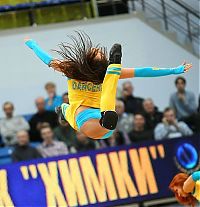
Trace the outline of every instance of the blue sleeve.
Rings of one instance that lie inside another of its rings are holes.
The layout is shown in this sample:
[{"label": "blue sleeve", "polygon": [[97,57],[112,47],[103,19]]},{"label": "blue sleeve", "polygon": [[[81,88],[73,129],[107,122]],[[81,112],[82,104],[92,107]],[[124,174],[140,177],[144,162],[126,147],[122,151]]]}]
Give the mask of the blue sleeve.
[{"label": "blue sleeve", "polygon": [[184,65],[181,65],[175,68],[158,68],[152,67],[138,68],[134,68],[134,76],[137,77],[154,77],[165,76],[173,74],[180,74],[184,73]]},{"label": "blue sleeve", "polygon": [[40,48],[39,45],[33,40],[31,39],[25,42],[25,43],[29,48],[33,50],[36,55],[46,64],[49,65],[50,63],[53,59],[54,58]]},{"label": "blue sleeve", "polygon": [[192,174],[192,178],[195,182],[199,180],[200,180],[200,171],[197,171]]}]

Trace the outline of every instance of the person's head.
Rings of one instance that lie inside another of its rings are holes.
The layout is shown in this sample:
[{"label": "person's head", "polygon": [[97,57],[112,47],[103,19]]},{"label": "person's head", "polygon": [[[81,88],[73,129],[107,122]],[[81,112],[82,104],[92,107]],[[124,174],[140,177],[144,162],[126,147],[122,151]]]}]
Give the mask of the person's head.
[{"label": "person's head", "polygon": [[183,187],[186,180],[188,179],[189,175],[188,175],[184,173],[179,173],[173,178],[169,186],[170,190],[174,193],[176,198],[178,202],[184,205],[190,206],[194,207],[196,202],[196,199],[189,193],[184,192]]},{"label": "person's head", "polygon": [[174,123],[174,122],[176,119],[175,111],[171,108],[169,107],[167,107],[164,111],[163,115],[165,119],[169,124]]},{"label": "person's head", "polygon": [[28,132],[24,130],[19,130],[21,131],[18,131],[16,135],[18,143],[18,145],[23,146],[25,146],[29,144],[29,136]]},{"label": "person's head", "polygon": [[56,92],[56,86],[53,82],[49,82],[45,84],[45,88],[49,97],[50,95],[51,97],[55,96]]},{"label": "person's head", "polygon": [[122,115],[123,114],[125,110],[125,106],[123,101],[119,100],[116,100],[116,104],[115,109],[118,115]]},{"label": "person's head", "polygon": [[185,90],[186,83],[186,79],[184,77],[180,76],[176,78],[175,83],[176,87],[179,93],[180,92],[184,92]]},{"label": "person's head", "polygon": [[57,61],[53,66],[58,68],[69,78],[85,81],[89,81],[98,84],[102,83],[107,69],[108,63],[106,48],[98,45],[93,45],[93,44],[89,36],[83,32],[76,32],[76,36],[72,35],[73,36],[69,36],[72,42],[73,43],[61,43],[59,46],[60,51],[55,51],[63,57],[64,61],[60,62]]},{"label": "person's head", "polygon": [[35,101],[36,106],[39,113],[45,111],[45,99],[42,97],[38,97]]},{"label": "person's head", "polygon": [[88,137],[83,133],[79,131],[78,132],[77,130],[76,135],[78,141],[83,143],[86,142],[87,142]]},{"label": "person's head", "polygon": [[145,126],[145,118],[143,114],[141,113],[136,113],[134,116],[134,129],[137,130],[143,130]]},{"label": "person's head", "polygon": [[69,103],[69,101],[68,92],[67,92],[62,95],[63,103]]},{"label": "person's head", "polygon": [[153,100],[150,98],[148,98],[144,100],[143,103],[143,107],[146,113],[150,114],[154,113],[155,109],[155,106]]},{"label": "person's head", "polygon": [[49,143],[51,143],[52,142],[54,138],[54,134],[52,129],[49,124],[43,124],[45,125],[41,126],[40,133],[41,136],[44,141],[44,142]]},{"label": "person's head", "polygon": [[127,81],[123,83],[122,88],[122,94],[124,98],[125,98],[132,95],[133,93],[134,88],[131,82],[129,81]]},{"label": "person's head", "polygon": [[5,102],[3,105],[3,110],[7,118],[11,118],[13,115],[14,110],[14,106],[13,103],[9,102]]}]

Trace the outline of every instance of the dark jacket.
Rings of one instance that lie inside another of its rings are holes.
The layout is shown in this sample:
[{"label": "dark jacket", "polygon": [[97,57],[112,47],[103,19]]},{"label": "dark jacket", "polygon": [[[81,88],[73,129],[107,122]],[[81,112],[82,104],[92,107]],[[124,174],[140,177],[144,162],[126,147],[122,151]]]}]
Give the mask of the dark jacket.
[{"label": "dark jacket", "polygon": [[43,123],[45,122],[49,123],[52,128],[55,128],[58,124],[58,118],[56,113],[51,111],[45,111],[42,113],[37,113],[33,115],[29,122],[30,126],[30,140],[33,141],[40,141],[41,143],[42,139],[41,138],[40,133],[37,128],[37,126],[39,123]]},{"label": "dark jacket", "polygon": [[138,142],[142,141],[151,140],[153,139],[153,131],[151,130],[138,131],[132,130],[129,134],[129,138],[131,141],[131,142],[135,143],[133,142]]},{"label": "dark jacket", "polygon": [[11,156],[12,157],[12,161],[15,162],[23,161],[28,160],[40,158],[42,157],[38,151],[37,150],[37,149],[30,146],[29,145],[23,146],[16,145],[13,152]]},{"label": "dark jacket", "polygon": [[200,112],[193,114],[190,116],[181,120],[182,121],[183,121],[196,133],[200,133]]},{"label": "dark jacket", "polygon": [[80,141],[76,139],[74,147],[76,148],[77,152],[82,152],[90,150],[94,150],[96,149],[95,142],[92,140],[88,138],[86,142],[80,142]]},{"label": "dark jacket", "polygon": [[124,102],[125,106],[125,112],[134,114],[138,113],[143,112],[143,101],[144,99],[139,97],[129,96],[127,97],[125,98],[127,99],[122,99],[124,98],[120,99]]},{"label": "dark jacket", "polygon": [[144,112],[144,116],[146,121],[146,128],[149,129],[153,129],[155,128],[157,124],[161,122],[163,117],[163,113],[158,111],[156,107],[155,108],[155,112],[152,114],[151,114]]}]

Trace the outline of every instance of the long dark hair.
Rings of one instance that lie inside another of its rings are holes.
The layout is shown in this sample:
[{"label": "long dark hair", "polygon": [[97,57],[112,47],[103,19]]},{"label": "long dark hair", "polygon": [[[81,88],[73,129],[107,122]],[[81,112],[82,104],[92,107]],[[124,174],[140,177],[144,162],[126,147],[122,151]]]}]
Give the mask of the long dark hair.
[{"label": "long dark hair", "polygon": [[[89,81],[98,84],[102,83],[105,75],[108,64],[108,62],[106,48],[99,45],[93,45],[93,44],[90,38],[86,33],[78,31],[76,31],[76,35],[73,35],[67,36],[71,39],[72,43],[63,43],[59,44],[59,50],[53,50],[55,51],[62,56],[64,60],[62,61],[57,62],[54,66],[60,69],[63,73],[63,74],[69,78],[75,79],[83,81]],[[98,58],[96,57],[97,55],[98,53]]]}]

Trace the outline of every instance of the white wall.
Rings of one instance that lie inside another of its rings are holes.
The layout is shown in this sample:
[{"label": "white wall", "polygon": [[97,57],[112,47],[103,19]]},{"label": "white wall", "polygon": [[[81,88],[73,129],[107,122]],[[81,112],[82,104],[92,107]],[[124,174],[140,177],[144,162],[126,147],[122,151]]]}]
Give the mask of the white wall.
[{"label": "white wall", "polygon": [[[193,63],[193,70],[185,75],[188,82],[187,88],[192,91],[198,96],[199,92],[199,61],[196,57],[184,50],[179,46],[151,28],[136,18],[131,17],[115,20],[109,20],[107,19],[77,22],[34,28],[29,28],[4,32],[0,32],[0,50],[1,64],[0,87],[0,106],[5,101],[9,100],[14,102],[16,106],[16,114],[24,114],[34,112],[34,99],[38,96],[45,96],[44,85],[47,81],[54,81],[57,85],[59,94],[63,93],[66,89],[66,79],[61,75],[51,70],[40,61],[33,54],[23,43],[24,37],[28,36],[38,41],[43,48],[48,51],[55,48],[57,44],[63,41],[68,41],[66,34],[73,34],[73,30],[83,30],[91,36],[95,43],[100,43],[110,48],[113,43],[118,42],[123,45],[123,64],[125,67],[150,66],[169,67],[179,65],[184,59]],[[170,77],[139,79],[133,79],[133,83],[135,87],[135,95],[145,97],[152,97],[157,105],[162,109],[168,104],[169,95],[175,90],[174,83],[175,76]],[[4,113],[0,109],[0,117]]]}]

